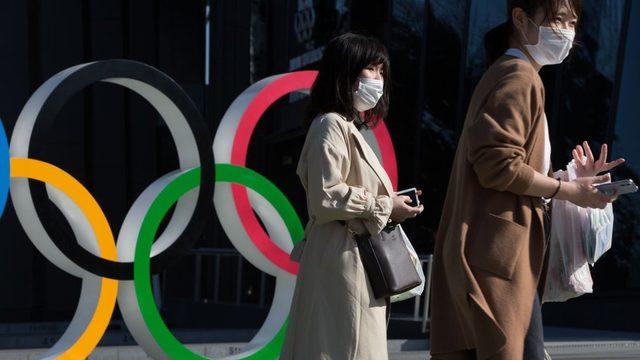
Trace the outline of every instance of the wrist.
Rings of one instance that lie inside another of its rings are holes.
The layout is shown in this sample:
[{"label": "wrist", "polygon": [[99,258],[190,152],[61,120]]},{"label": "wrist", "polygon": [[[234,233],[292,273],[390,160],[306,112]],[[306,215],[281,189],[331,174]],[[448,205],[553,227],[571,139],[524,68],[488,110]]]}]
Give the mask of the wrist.
[{"label": "wrist", "polygon": [[569,200],[572,196],[574,192],[575,183],[566,181],[561,181],[560,189],[559,190],[555,197],[556,199],[561,200]]},{"label": "wrist", "polygon": [[548,199],[552,199],[557,197],[558,194],[561,190],[562,185],[562,181],[560,179],[556,179],[557,185],[553,193]]}]

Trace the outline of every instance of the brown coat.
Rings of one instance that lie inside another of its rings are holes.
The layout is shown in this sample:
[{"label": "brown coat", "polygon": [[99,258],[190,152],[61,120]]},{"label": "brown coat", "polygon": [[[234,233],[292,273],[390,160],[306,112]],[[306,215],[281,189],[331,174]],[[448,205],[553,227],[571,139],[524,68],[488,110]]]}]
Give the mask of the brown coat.
[{"label": "brown coat", "polygon": [[543,211],[541,199],[524,195],[525,190],[538,185],[534,183],[534,172],[543,172],[544,144],[544,89],[540,77],[533,67],[525,61],[505,55],[487,70],[473,94],[454,162],[445,203],[434,250],[431,336],[431,354],[439,354],[475,348],[478,359],[522,359],[524,340],[530,321],[535,293],[541,278],[546,248],[542,219]]},{"label": "brown coat", "polygon": [[387,360],[386,315],[386,300],[375,298],[363,267],[358,249],[351,233],[341,221],[346,222],[351,230],[358,233],[379,233],[387,223],[392,209],[391,195],[393,191],[390,180],[373,151],[353,123],[336,113],[326,113],[315,118],[308,132],[298,165],[297,172],[306,191],[309,219],[306,229],[306,240],[296,245],[292,252],[292,259],[300,262],[287,330],[280,359],[329,360]]}]

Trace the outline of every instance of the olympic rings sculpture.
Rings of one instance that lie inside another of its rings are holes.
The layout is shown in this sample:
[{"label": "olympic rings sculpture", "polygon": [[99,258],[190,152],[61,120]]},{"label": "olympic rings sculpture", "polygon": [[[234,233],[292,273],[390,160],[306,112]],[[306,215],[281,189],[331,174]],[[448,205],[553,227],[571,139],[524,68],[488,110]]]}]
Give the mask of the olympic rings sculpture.
[{"label": "olympic rings sculpture", "polygon": [[[82,279],[80,299],[73,318],[61,338],[43,355],[44,359],[85,359],[98,344],[106,330],[117,302],[129,331],[147,354],[156,359],[206,359],[179,342],[164,323],[155,303],[149,277],[184,255],[202,232],[207,219],[215,211],[230,241],[252,265],[276,278],[275,296],[267,318],[253,339],[240,352],[224,359],[274,359],[278,357],[284,337],[298,266],[288,258],[293,245],[304,237],[304,228],[295,210],[284,194],[265,177],[245,167],[248,147],[254,129],[265,111],[278,99],[294,91],[308,92],[318,74],[314,71],[302,71],[272,76],[252,85],[236,98],[223,117],[212,143],[199,112],[184,90],[167,75],[148,65],[130,60],[105,60],[74,66],[58,73],[41,85],[26,103],[16,122],[9,144],[0,121],[0,217],[10,196],[20,223],[32,243],[48,260],[67,273]],[[151,183],[137,198],[127,213],[116,239],[100,206],[87,189],[71,175],[54,165],[29,157],[49,128],[54,125],[58,113],[70,97],[99,80],[126,87],[146,99],[157,111],[168,127],[177,149],[179,168]],[[72,229],[76,242],[54,240],[48,233],[32,197],[28,179],[44,182],[48,199],[60,210]],[[394,150],[386,126],[382,122],[375,129],[364,131],[364,136],[381,159],[395,186],[397,182],[397,170]],[[158,228],[172,207],[173,212],[164,230],[158,235]]]}]

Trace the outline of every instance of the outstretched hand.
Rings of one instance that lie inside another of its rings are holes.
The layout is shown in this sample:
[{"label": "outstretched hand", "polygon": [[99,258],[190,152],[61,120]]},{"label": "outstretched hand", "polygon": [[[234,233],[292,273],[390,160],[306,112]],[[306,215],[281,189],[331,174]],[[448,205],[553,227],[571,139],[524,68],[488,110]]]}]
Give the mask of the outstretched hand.
[{"label": "outstretched hand", "polygon": [[599,158],[596,161],[587,141],[584,141],[582,145],[578,145],[573,149],[572,154],[575,161],[577,177],[592,177],[604,172],[607,172],[625,162],[625,159],[619,158],[611,162],[607,162],[608,150],[607,144],[602,144]]}]

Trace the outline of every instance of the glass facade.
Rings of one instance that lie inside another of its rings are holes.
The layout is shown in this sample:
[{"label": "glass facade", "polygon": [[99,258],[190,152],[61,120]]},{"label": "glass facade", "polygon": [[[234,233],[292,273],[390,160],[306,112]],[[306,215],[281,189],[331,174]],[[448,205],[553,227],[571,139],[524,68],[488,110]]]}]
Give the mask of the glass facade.
[{"label": "glass facade", "polygon": [[[417,186],[424,190],[425,214],[406,226],[419,252],[427,254],[432,251],[456,146],[473,89],[486,69],[483,34],[506,20],[506,2],[479,0],[391,0],[370,2],[366,7],[355,1],[348,6],[352,30],[363,30],[382,39],[388,47],[391,58],[393,80],[391,109],[386,121],[395,144],[399,168],[399,188]],[[628,163],[613,172],[615,179],[632,178],[637,182],[637,143],[633,141],[638,134],[637,123],[632,120],[633,109],[621,114],[617,111],[624,96],[638,98],[637,87],[620,88],[622,81],[637,67],[638,59],[632,51],[639,45],[631,39],[634,35],[631,26],[639,14],[632,11],[631,1],[614,1],[586,0],[578,30],[577,45],[568,61],[558,66],[545,67],[541,72],[546,91],[546,107],[553,144],[552,156],[554,168],[563,168],[570,159],[571,148],[587,139],[596,150],[606,141],[616,154],[627,158]],[[580,312],[597,309],[592,304],[608,309],[633,302],[638,296],[639,271],[638,252],[640,211],[637,204],[638,195],[622,197],[615,205],[616,224],[613,247],[593,268],[595,293],[561,304],[544,305],[545,321],[551,325],[614,328],[626,328],[621,313],[608,319],[593,317],[591,322],[580,319]],[[270,175],[282,182],[291,198],[303,201],[304,197],[289,171],[294,171],[298,151],[303,139],[303,132],[283,140],[277,140],[267,151],[279,152],[278,156],[267,161]],[[313,36],[327,39],[327,33],[315,27]],[[333,1],[315,1],[314,6],[324,8]],[[266,134],[278,133],[278,125],[265,130]],[[304,206],[297,205],[303,214]],[[640,326],[630,327],[640,331]]]},{"label": "glass facade", "polygon": [[[457,143],[473,89],[485,70],[484,33],[506,20],[506,2],[490,0],[287,0],[196,1],[187,6],[179,2],[129,1],[105,3],[90,0],[77,7],[33,0],[29,6],[17,2],[0,15],[14,25],[15,39],[2,39],[12,51],[0,59],[2,77],[17,90],[0,98],[0,114],[9,132],[23,104],[39,84],[61,69],[91,60],[124,57],[146,62],[168,73],[182,85],[198,105],[212,134],[231,102],[252,83],[275,74],[316,68],[328,39],[348,30],[361,31],[380,37],[390,52],[393,78],[391,108],[386,121],[396,149],[399,173],[399,188],[416,187],[423,189],[424,214],[405,226],[419,253],[431,254]],[[569,161],[571,148],[586,139],[597,149],[602,142],[610,143],[614,155],[627,158],[627,163],[614,171],[614,179],[630,178],[640,184],[640,122],[640,0],[584,0],[584,12],[578,28],[578,45],[566,63],[541,70],[546,90],[546,103],[552,139],[554,168],[562,168]],[[100,202],[107,204],[105,211],[115,231],[135,197],[154,179],[176,167],[176,159],[167,129],[157,121],[135,121],[156,116],[147,105],[120,90],[98,86],[78,96],[63,115],[72,125],[51,135],[61,154],[49,151],[50,160],[86,180]],[[218,318],[215,328],[257,327],[267,314],[275,282],[239,256],[214,217],[192,253],[154,279],[156,298],[168,323],[174,327],[211,327],[210,318]],[[613,247],[593,268],[595,293],[565,303],[544,305],[545,324],[640,331],[640,199],[640,194],[621,197],[614,207],[616,219]],[[0,234],[9,234],[13,241],[0,244],[0,274],[17,274],[0,276],[6,295],[0,302],[0,323],[63,321],[71,316],[79,290],[79,281],[52,266],[30,245],[9,209],[0,224]],[[248,167],[266,176],[290,199],[302,220],[306,221],[305,195],[294,172],[305,136],[301,118],[307,102],[306,94],[294,93],[275,103],[262,117],[249,146]],[[413,304],[395,305],[392,310],[403,312]],[[64,39],[74,39],[73,46],[64,44]],[[68,45],[68,52],[54,50]],[[105,141],[105,133],[117,140]],[[65,296],[55,296],[63,288]]]}]

